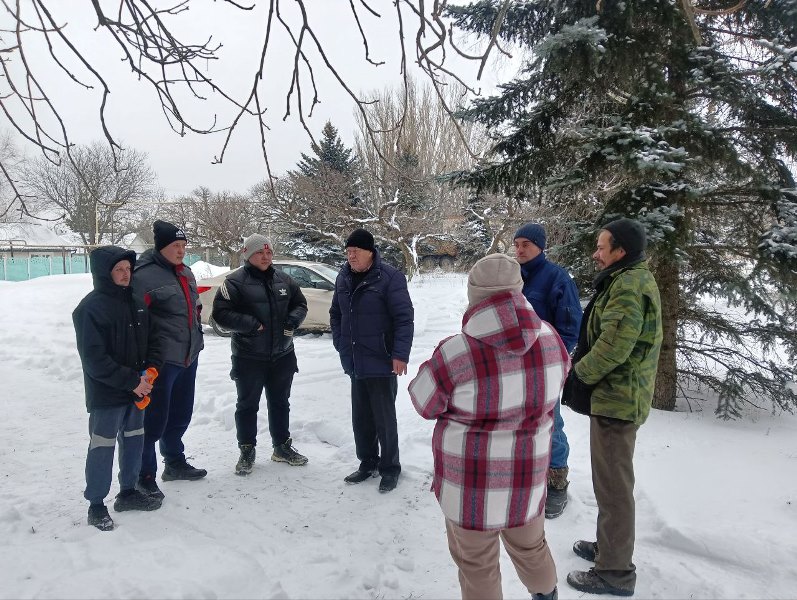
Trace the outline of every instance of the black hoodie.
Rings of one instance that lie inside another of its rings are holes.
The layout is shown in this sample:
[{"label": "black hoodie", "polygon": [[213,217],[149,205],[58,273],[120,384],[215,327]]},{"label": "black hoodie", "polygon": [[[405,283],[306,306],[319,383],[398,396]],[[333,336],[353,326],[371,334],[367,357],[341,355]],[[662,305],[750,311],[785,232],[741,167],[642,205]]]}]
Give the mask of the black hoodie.
[{"label": "black hoodie", "polygon": [[87,411],[104,407],[124,406],[138,399],[132,390],[138,386],[141,372],[149,366],[161,367],[157,349],[147,342],[150,338],[148,314],[143,301],[134,299],[131,287],[118,286],[112,280],[111,271],[120,260],[127,260],[134,266],[136,257],[134,252],[114,246],[106,246],[93,250],[90,259],[94,288],[79,304],[72,315],[76,333],[77,347],[83,368]]}]

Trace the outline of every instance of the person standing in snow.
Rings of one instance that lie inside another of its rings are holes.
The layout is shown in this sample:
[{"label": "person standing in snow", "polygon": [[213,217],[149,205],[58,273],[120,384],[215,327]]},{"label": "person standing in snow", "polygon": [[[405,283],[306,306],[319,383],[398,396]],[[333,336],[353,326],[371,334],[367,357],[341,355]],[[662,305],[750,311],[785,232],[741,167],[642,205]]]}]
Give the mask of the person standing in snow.
[{"label": "person standing in snow", "polygon": [[[545,255],[546,231],[540,224],[528,223],[517,230],[514,239],[516,258],[520,265],[524,283],[523,294],[533,307],[538,316],[552,325],[560,336],[568,352],[572,352],[577,342],[582,313],[577,286],[565,269],[549,261]],[[569,442],[564,431],[564,424],[559,401],[556,405],[550,464],[547,477],[547,493],[545,509],[545,518],[555,518],[561,515],[567,504]]]},{"label": "person standing in snow", "polygon": [[142,510],[149,511],[160,508],[162,501],[136,490],[142,458],[144,410],[134,403],[151,392],[152,386],[142,373],[149,367],[160,368],[156,345],[151,341],[147,310],[143,303],[134,297],[130,285],[136,253],[114,246],[96,248],[89,256],[94,290],[83,298],[72,314],[78,351],[83,369],[86,405],[89,416],[89,431],[90,441],[85,468],[86,486],[84,497],[89,501],[88,524],[105,531],[114,529],[114,524],[103,502],[111,487],[115,445],[119,446],[119,475],[120,491],[114,503],[114,511]]},{"label": "person standing in snow", "polygon": [[153,496],[163,499],[163,494],[156,484],[157,460],[155,445],[158,441],[165,463],[162,480],[197,480],[206,476],[207,470],[193,467],[186,460],[182,438],[190,423],[193,412],[198,355],[204,346],[201,318],[201,305],[194,275],[189,267],[183,264],[187,240],[184,230],[171,223],[156,219],[153,225],[155,247],[144,252],[137,261],[133,285],[135,295],[143,300],[148,308],[164,364],[154,384],[144,423],[144,446],[139,488]]},{"label": "person standing in snow", "polygon": [[571,361],[565,347],[552,326],[539,318],[522,293],[523,282],[519,262],[503,254],[492,254],[478,260],[468,276],[468,308],[462,320],[462,333],[443,340],[409,385],[409,393],[416,410],[424,419],[437,419],[432,440],[434,471],[432,488],[444,513],[450,553],[459,570],[462,599],[502,598],[499,558],[499,536],[511,558],[519,577],[535,600],[555,600],[557,596],[555,565],[545,538],[544,511],[554,412]]},{"label": "person standing in snow", "polygon": [[596,542],[577,540],[572,548],[578,556],[596,564],[587,571],[573,571],[567,575],[567,583],[580,592],[626,596],[634,595],[637,571],[632,561],[635,536],[634,474],[633,459],[637,430],[645,421],[650,411],[663,335],[660,296],[656,282],[645,261],[646,233],[643,225],[635,220],[623,218],[608,223],[599,232],[596,250],[592,257],[599,271],[593,282],[596,291],[585,310],[573,363],[562,397],[562,403],[590,416],[590,446],[593,486],[598,509]]},{"label": "person standing in snow", "polygon": [[397,376],[406,374],[414,331],[414,309],[408,291],[406,278],[400,271],[382,261],[371,233],[363,229],[355,229],[345,243],[347,262],[337,275],[330,314],[334,348],[338,351],[344,371],[351,379],[352,422],[355,441],[356,455],[360,462],[358,469],[343,479],[348,484],[358,484],[372,477],[377,470],[381,476],[379,491],[385,493],[396,488],[401,471],[395,402],[397,395]]},{"label": "person standing in snow", "polygon": [[216,323],[232,332],[232,376],[238,389],[235,419],[240,456],[235,468],[236,475],[250,474],[255,461],[258,411],[264,388],[267,402],[269,430],[273,447],[272,460],[298,466],[307,464],[308,459],[293,448],[289,429],[290,395],[293,378],[298,369],[292,334],[301,325],[307,313],[307,302],[299,286],[286,274],[272,267],[273,245],[265,236],[256,233],[245,238],[241,252],[245,262],[243,267],[230,274],[219,288],[214,299],[212,316]]}]

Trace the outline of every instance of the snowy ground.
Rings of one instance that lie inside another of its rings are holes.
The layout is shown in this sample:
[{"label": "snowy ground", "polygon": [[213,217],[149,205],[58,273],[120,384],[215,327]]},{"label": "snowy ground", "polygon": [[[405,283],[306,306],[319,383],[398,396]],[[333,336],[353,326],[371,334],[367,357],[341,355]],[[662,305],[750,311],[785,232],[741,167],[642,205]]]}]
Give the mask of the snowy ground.
[{"label": "snowy ground", "polygon": [[[195,417],[185,439],[190,461],[210,471],[205,481],[164,483],[165,505],[154,513],[113,513],[118,529],[107,534],[85,525],[86,503],[82,497],[87,425],[79,361],[75,349],[70,313],[90,287],[89,275],[67,275],[16,283],[0,282],[0,381],[2,385],[0,430],[0,598],[456,598],[459,594],[456,572],[448,554],[442,515],[429,489],[431,465],[430,438],[433,424],[420,419],[410,405],[403,377],[398,403],[403,473],[397,490],[385,496],[377,492],[377,478],[357,486],[346,486],[341,479],[356,467],[350,424],[348,381],[341,371],[329,335],[297,339],[299,367],[292,394],[292,432],[297,448],[311,459],[308,466],[297,468],[269,461],[265,415],[261,416],[261,454],[251,477],[236,477],[232,470],[237,457],[233,417],[235,394],[229,375],[229,341],[209,334],[200,360]],[[638,598],[795,598],[797,592],[797,416],[760,413],[744,421],[727,423],[716,420],[709,410],[704,413],[654,413],[639,433],[636,460]],[[569,550],[576,539],[593,537],[596,509],[590,481],[587,419],[563,409],[571,448],[571,503],[563,517],[546,523],[548,540],[558,567],[561,599],[585,597],[563,583],[567,571],[589,567]],[[462,275],[421,277],[409,286],[418,312],[410,377],[440,339],[457,331],[466,300]],[[506,598],[528,598],[506,555],[501,555]]]}]

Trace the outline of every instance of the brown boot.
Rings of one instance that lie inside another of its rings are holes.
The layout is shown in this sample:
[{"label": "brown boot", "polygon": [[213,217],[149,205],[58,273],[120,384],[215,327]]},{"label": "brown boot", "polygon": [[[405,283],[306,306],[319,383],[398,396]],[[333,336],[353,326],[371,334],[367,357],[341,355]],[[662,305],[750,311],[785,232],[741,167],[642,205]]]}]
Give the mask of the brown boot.
[{"label": "brown boot", "polygon": [[559,468],[549,468],[547,475],[547,494],[545,506],[545,517],[549,519],[555,518],[561,515],[564,511],[568,502],[567,491],[569,483],[567,479],[569,471],[568,467],[563,467]]}]

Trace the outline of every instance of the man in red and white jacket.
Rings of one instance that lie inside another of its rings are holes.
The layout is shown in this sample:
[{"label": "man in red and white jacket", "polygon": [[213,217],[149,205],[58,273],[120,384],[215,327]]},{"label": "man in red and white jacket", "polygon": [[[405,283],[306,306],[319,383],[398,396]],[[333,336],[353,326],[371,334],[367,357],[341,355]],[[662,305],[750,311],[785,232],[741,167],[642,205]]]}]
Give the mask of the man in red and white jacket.
[{"label": "man in red and white jacket", "polygon": [[570,365],[569,356],[557,332],[548,323],[541,320],[521,292],[523,283],[518,262],[503,254],[491,254],[476,263],[469,274],[468,289],[469,307],[463,318],[462,333],[443,340],[408,387],[417,412],[424,418],[438,420],[433,433],[434,477],[432,486],[445,517],[450,551],[457,565],[463,598],[502,598],[498,540],[500,535],[521,579],[535,600],[554,600],[557,596],[555,566],[545,539],[544,512],[554,410]]}]

